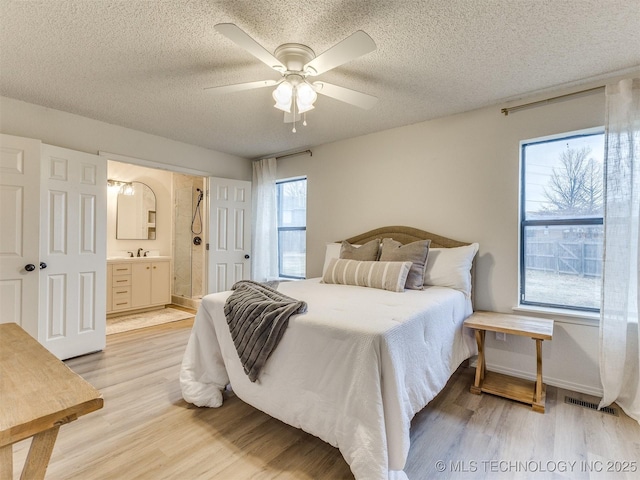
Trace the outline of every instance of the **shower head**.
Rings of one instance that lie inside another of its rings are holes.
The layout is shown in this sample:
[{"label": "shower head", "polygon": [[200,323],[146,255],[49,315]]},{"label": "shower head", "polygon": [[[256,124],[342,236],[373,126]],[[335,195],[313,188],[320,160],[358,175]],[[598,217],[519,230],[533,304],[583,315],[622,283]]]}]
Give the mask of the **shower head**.
[{"label": "shower head", "polygon": [[[203,199],[204,191],[199,188],[195,188],[198,195],[196,204],[194,208],[192,220],[191,225],[191,234],[198,235],[202,233],[202,213],[200,209],[200,205]],[[196,221],[197,216],[199,220],[199,231],[194,230],[194,225]],[[197,236],[193,240],[195,245],[200,245],[201,238]],[[195,243],[197,239],[198,243]]]}]

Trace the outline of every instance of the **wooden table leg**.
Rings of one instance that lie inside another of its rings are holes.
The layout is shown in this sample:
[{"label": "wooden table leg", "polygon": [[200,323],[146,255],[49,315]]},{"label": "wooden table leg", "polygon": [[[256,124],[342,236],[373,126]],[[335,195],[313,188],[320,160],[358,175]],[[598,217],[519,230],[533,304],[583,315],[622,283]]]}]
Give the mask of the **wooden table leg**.
[{"label": "wooden table leg", "polygon": [[11,444],[0,447],[0,480],[13,480],[13,449]]},{"label": "wooden table leg", "polygon": [[532,409],[537,412],[544,413],[545,407],[545,402],[544,387],[542,381],[542,339],[536,339],[536,348],[537,366],[537,370],[535,388]]},{"label": "wooden table leg", "polygon": [[486,359],[485,348],[484,350],[486,332],[485,330],[481,330],[480,332],[482,349],[481,370],[481,382],[483,382],[485,378],[486,368]]},{"label": "wooden table leg", "polygon": [[481,388],[485,373],[485,359],[484,350],[485,330],[475,330],[475,336],[478,347],[478,354],[475,379],[474,385],[472,385],[470,389],[471,393],[477,394],[481,394]]},{"label": "wooden table leg", "polygon": [[21,480],[40,480],[44,478],[57,436],[60,427],[56,426],[52,428],[39,433],[33,436],[32,443],[21,476]]}]

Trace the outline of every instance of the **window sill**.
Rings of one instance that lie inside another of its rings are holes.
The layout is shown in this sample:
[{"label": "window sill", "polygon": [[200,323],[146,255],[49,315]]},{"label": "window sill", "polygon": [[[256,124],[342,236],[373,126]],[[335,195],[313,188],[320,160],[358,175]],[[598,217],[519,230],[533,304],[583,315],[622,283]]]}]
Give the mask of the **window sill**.
[{"label": "window sill", "polygon": [[580,312],[572,310],[556,308],[518,305],[520,306],[513,307],[514,312],[525,314],[534,314],[545,317],[552,318],[557,322],[562,323],[567,323],[595,327],[599,327],[600,315],[601,314],[593,312]]}]

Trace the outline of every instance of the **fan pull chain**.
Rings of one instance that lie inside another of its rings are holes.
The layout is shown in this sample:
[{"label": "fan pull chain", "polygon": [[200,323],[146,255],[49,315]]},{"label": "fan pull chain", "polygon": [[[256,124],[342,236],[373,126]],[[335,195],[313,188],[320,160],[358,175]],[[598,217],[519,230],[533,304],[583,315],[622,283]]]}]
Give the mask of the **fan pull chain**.
[{"label": "fan pull chain", "polygon": [[307,127],[305,126],[307,126],[306,117],[306,111],[303,115],[303,126]]},{"label": "fan pull chain", "polygon": [[292,132],[295,133],[296,133],[296,103],[295,98],[296,90],[294,87],[294,94],[292,98],[293,108],[293,125]]}]

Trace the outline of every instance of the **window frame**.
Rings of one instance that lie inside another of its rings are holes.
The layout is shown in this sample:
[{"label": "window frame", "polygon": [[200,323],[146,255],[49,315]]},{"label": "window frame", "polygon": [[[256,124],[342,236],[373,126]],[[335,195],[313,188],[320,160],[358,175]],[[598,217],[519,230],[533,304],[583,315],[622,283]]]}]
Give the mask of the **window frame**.
[{"label": "window frame", "polygon": [[276,180],[276,219],[277,235],[278,239],[277,244],[278,272],[278,277],[283,279],[298,280],[306,279],[306,259],[305,262],[305,276],[301,276],[287,275],[282,273],[282,258],[280,244],[280,231],[305,231],[305,248],[306,246],[306,220],[307,206],[305,203],[305,223],[304,227],[281,227],[282,211],[280,207],[280,185],[290,183],[301,181],[305,181],[305,191],[306,189],[308,180],[306,176],[298,177]]},{"label": "window frame", "polygon": [[[554,219],[546,219],[526,220],[526,146],[537,145],[567,139],[573,139],[605,134],[605,130],[602,126],[526,140],[520,141],[520,162],[519,235],[519,265],[518,306],[528,308],[559,309],[572,312],[599,313],[602,307],[597,308],[532,301],[525,300],[526,285],[525,264],[525,249],[526,237],[525,232],[527,227],[546,226],[566,226],[570,227],[604,225],[604,210],[601,217],[593,217]],[[600,261],[604,263],[604,256]]]}]

